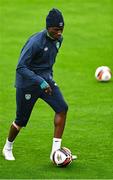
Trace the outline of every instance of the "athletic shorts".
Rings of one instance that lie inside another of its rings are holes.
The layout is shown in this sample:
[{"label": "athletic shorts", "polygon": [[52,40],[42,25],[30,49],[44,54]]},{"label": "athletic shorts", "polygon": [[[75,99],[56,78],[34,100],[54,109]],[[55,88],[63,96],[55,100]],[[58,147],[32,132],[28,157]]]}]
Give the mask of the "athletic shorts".
[{"label": "athletic shorts", "polygon": [[25,88],[17,88],[16,91],[16,101],[17,107],[15,123],[19,126],[24,127],[22,126],[26,126],[31,114],[31,113],[36,101],[40,98],[50,105],[53,110],[57,113],[63,112],[67,112],[68,108],[68,106],[63,97],[59,88],[54,81],[52,81],[48,83],[51,86],[52,90],[52,95],[49,95],[42,90],[41,89],[40,87],[35,85]]}]

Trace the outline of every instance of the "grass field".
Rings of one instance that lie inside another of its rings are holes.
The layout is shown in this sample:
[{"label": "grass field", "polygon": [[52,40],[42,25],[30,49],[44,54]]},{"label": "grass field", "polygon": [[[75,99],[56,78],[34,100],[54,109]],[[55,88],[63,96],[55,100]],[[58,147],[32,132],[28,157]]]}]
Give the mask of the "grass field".
[{"label": "grass field", "polygon": [[5,161],[1,155],[0,156],[0,179],[113,179],[113,79],[107,83],[101,83],[96,81],[94,77],[95,70],[98,66],[105,65],[109,66],[113,72],[113,0],[69,0],[71,1],[62,0],[0,0],[0,154],[2,153],[2,149],[6,139],[10,125],[15,117],[15,110],[16,106],[15,99],[15,89],[13,86],[15,79],[15,70],[21,48],[29,36],[41,30],[45,27],[45,18],[49,10],[53,7],[59,8],[63,13],[65,19],[64,42],[59,54],[58,53],[57,61],[54,67],[54,78],[59,85],[69,105],[69,109],[65,131],[63,137],[63,145],[71,149],[73,153],[78,155],[78,160],[66,168],[59,168],[50,163],[49,157],[53,135],[53,119],[54,113],[47,104],[39,100],[36,104],[29,122],[26,128],[22,130],[14,145],[14,154],[16,158],[16,162],[11,162]]}]

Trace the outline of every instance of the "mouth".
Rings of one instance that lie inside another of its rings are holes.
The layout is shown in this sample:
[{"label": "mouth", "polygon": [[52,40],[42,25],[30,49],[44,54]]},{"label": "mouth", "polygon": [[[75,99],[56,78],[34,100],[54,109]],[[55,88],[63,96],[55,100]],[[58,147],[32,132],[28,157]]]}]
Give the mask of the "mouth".
[{"label": "mouth", "polygon": [[61,34],[54,34],[54,38],[57,39],[61,37]]}]

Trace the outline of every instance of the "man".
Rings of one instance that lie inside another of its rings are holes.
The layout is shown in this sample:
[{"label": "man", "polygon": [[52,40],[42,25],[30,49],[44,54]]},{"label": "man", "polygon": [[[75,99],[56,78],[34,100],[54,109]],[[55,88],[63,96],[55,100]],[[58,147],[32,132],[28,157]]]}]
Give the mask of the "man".
[{"label": "man", "polygon": [[[49,13],[46,18],[46,29],[30,37],[24,46],[21,52],[19,60],[16,71],[16,97],[17,109],[15,121],[12,123],[6,143],[3,149],[3,154],[6,160],[15,160],[12,150],[14,141],[17,135],[22,127],[26,126],[30,116],[35,103],[39,97],[51,106],[55,112],[54,123],[54,135],[51,154],[50,153],[50,158],[52,161],[52,156],[54,152],[61,147],[61,140],[65,124],[68,107],[61,93],[59,88],[53,79],[53,64],[55,63],[55,59],[63,40],[62,35],[63,30],[64,26],[64,20],[61,12],[57,9],[52,9]],[[74,155],[73,158],[77,158]]]}]

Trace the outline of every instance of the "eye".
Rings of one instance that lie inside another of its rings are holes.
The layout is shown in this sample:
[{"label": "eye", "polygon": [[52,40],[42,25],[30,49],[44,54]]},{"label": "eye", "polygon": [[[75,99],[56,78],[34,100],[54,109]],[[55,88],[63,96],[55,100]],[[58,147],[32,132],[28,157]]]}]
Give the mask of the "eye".
[{"label": "eye", "polygon": [[63,29],[61,28],[54,28],[54,31],[61,31],[62,33]]},{"label": "eye", "polygon": [[59,31],[59,29],[57,28],[53,29],[56,31]]}]

